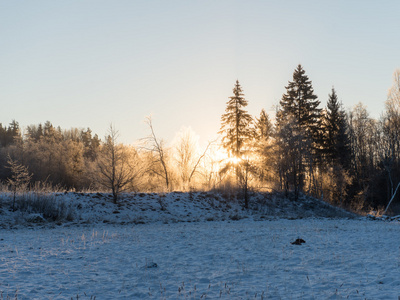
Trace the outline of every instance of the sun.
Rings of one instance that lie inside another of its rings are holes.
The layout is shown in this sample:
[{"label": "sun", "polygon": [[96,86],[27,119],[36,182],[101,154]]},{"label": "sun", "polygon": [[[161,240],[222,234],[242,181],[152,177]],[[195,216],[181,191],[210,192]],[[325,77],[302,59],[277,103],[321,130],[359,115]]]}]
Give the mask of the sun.
[{"label": "sun", "polygon": [[240,163],[241,162],[241,158],[239,157],[235,157],[235,156],[233,157],[228,157],[227,160],[228,162],[233,164],[236,165]]},{"label": "sun", "polygon": [[213,156],[215,160],[223,164],[228,163],[230,163],[236,165],[240,163],[242,159],[242,158],[229,155],[229,154],[225,149],[221,148],[220,148],[215,151]]}]

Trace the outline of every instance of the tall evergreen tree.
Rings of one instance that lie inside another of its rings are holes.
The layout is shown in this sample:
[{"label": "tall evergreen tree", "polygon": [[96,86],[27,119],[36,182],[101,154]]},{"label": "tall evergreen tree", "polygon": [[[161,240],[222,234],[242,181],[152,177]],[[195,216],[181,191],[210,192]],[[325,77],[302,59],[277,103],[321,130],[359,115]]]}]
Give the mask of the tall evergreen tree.
[{"label": "tall evergreen tree", "polygon": [[249,199],[248,198],[248,185],[252,168],[248,157],[243,157],[252,145],[251,144],[254,133],[254,129],[251,127],[253,120],[250,114],[244,109],[248,104],[247,100],[245,100],[243,92],[238,80],[237,79],[233,91],[233,95],[227,103],[226,111],[221,118],[221,128],[219,132],[222,136],[222,146],[227,150],[230,157],[234,158],[235,160],[227,164],[223,170],[223,172],[234,166],[237,184],[242,188],[244,196],[245,208],[248,208]]},{"label": "tall evergreen tree", "polygon": [[349,169],[350,160],[351,152],[350,153],[349,139],[347,131],[347,125],[346,114],[341,104],[338,100],[336,92],[334,88],[332,88],[332,92],[329,96],[327,104],[327,109],[325,117],[325,126],[324,130],[326,135],[325,138],[325,150],[326,156],[330,162],[335,163],[340,163],[340,165],[346,169]]},{"label": "tall evergreen tree", "polygon": [[281,108],[277,116],[277,122],[285,122],[289,115],[294,117],[300,129],[304,130],[314,143],[314,147],[319,147],[321,143],[319,134],[321,121],[321,109],[318,108],[320,102],[314,92],[312,84],[300,63],[293,73],[293,81],[289,82],[286,88],[287,92],[282,97],[280,104]]},{"label": "tall evergreen tree", "polygon": [[237,79],[233,92],[234,95],[229,98],[231,99],[227,102],[226,113],[221,116],[221,126],[219,134],[222,134],[222,146],[228,151],[229,155],[238,159],[244,154],[245,146],[250,140],[253,134],[251,129],[252,117],[244,108],[248,105],[248,101],[244,97],[243,91]]},{"label": "tall evergreen tree", "polygon": [[278,122],[276,128],[274,136],[277,148],[276,152],[277,156],[276,166],[280,181],[280,186],[286,193],[290,190],[294,191],[295,199],[299,197],[299,192],[303,191],[305,176],[305,162],[310,155],[310,139],[305,138],[306,134],[297,123],[297,121],[294,116],[288,115],[286,122]]},{"label": "tall evergreen tree", "polygon": [[273,154],[273,146],[272,137],[274,129],[270,118],[264,109],[262,109],[259,118],[255,119],[255,128],[254,152],[257,156],[255,163],[257,171],[257,175],[258,179],[261,183],[268,180],[271,180],[272,176],[272,162],[274,161]]},{"label": "tall evergreen tree", "polygon": [[273,126],[271,121],[268,115],[264,109],[262,109],[260,113],[260,117],[256,118],[255,127],[255,131],[257,140],[261,141],[265,141],[271,137],[273,130]]},{"label": "tall evergreen tree", "polygon": [[[307,178],[314,179],[312,175],[321,150],[323,145],[320,129],[321,125],[321,109],[318,108],[320,102],[314,92],[312,84],[300,63],[293,73],[293,81],[289,81],[288,86],[286,86],[286,92],[282,97],[279,110],[276,118],[277,128],[285,128],[286,123],[290,120],[297,137],[296,142],[297,148],[296,155],[299,156],[292,160],[294,165],[287,169],[292,171],[291,177],[295,178],[295,189],[297,198],[297,191],[303,191],[307,171],[311,175]],[[288,135],[277,133],[283,139]],[[310,186],[315,184],[310,182]]]},{"label": "tall evergreen tree", "polygon": [[21,139],[21,134],[19,126],[19,123],[14,120],[12,120],[11,124],[10,122],[8,129],[5,125],[3,129],[3,127],[1,123],[0,124],[0,144],[2,147],[6,147],[10,145],[12,145],[16,143],[16,141]]}]

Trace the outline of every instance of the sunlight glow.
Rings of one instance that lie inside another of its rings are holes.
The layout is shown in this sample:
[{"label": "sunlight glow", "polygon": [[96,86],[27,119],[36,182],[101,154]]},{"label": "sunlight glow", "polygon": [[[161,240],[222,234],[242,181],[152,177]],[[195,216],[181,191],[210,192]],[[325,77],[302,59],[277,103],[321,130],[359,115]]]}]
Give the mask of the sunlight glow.
[{"label": "sunlight glow", "polygon": [[219,149],[216,149],[212,156],[213,156],[214,160],[218,162],[222,165],[227,163],[231,163],[235,165],[240,164],[240,162],[245,158],[230,156],[229,154],[226,150],[222,148],[217,148]]},{"label": "sunlight glow", "polygon": [[229,157],[228,156],[227,161],[234,164],[235,165],[239,164],[240,163],[242,159],[239,157]]}]

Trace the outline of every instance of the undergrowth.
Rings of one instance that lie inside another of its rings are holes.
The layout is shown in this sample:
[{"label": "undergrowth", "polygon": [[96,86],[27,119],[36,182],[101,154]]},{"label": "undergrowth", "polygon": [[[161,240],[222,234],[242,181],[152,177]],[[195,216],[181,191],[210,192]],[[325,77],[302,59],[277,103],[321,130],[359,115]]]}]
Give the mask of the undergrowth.
[{"label": "undergrowth", "polygon": [[71,221],[74,219],[74,213],[72,208],[66,204],[66,202],[55,197],[55,194],[31,193],[20,195],[17,199],[18,210],[23,213],[34,214],[39,214],[47,220],[52,221],[60,221],[64,220]]},{"label": "undergrowth", "polygon": [[[32,221],[36,222],[40,222],[40,220],[53,221],[73,221],[75,217],[74,209],[63,200],[56,197],[54,193],[28,192],[16,194],[15,212],[19,212],[23,219],[29,220],[31,217],[36,215],[37,218]],[[11,197],[4,197],[3,195],[2,208],[12,210],[12,201]]]}]

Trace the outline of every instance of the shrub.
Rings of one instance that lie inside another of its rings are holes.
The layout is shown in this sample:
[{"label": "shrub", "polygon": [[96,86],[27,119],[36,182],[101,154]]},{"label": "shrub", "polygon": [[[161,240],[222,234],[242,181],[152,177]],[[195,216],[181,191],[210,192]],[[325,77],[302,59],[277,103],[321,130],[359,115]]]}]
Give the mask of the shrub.
[{"label": "shrub", "polygon": [[51,221],[60,221],[64,220],[71,221],[74,219],[74,210],[69,204],[69,206],[62,200],[56,198],[54,194],[30,193],[26,193],[17,196],[17,210],[23,213],[34,214],[39,214],[43,216],[46,220]]}]

